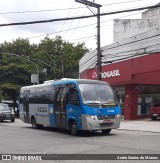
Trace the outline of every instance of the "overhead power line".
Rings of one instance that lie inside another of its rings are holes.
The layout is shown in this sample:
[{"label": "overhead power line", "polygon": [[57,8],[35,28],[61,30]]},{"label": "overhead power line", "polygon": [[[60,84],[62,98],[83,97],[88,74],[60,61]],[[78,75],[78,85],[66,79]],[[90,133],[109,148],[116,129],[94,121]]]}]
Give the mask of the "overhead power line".
[{"label": "overhead power line", "polygon": [[[45,36],[51,35],[63,32],[71,30],[80,29],[78,28],[83,28],[91,26],[96,25],[96,23],[91,23],[93,24],[89,24],[85,25],[72,28],[64,30],[62,30],[55,32],[45,34],[33,36],[26,39],[32,39]],[[142,11],[137,13],[136,13],[123,16],[115,18],[116,19],[120,19],[126,17],[139,14],[143,12]],[[110,20],[102,21],[101,20],[101,24],[104,23],[114,20],[114,19],[108,19]],[[75,39],[73,40],[79,40],[79,38]],[[92,31],[90,35],[94,32]],[[104,25],[107,26],[109,25]],[[105,26],[100,26],[103,27]]]},{"label": "overhead power line", "polygon": [[159,36],[160,36],[160,34],[157,34],[155,35],[141,39],[133,41],[127,43],[121,44],[120,45],[109,48],[104,48],[103,51],[104,51],[116,48],[130,44],[131,44],[141,41],[152,38]]},{"label": "overhead power line", "polygon": [[[118,52],[117,54],[127,53],[141,50],[150,48],[156,46],[160,45],[160,43],[156,44],[149,46],[137,49],[132,50],[122,51]],[[107,58],[111,58],[118,57],[122,57],[122,55],[120,56],[116,56],[114,55],[115,53],[110,54],[112,53],[108,54],[110,55],[105,55],[102,57]],[[160,39],[155,39],[151,41],[157,41],[158,40],[159,42]],[[131,54],[126,54],[129,55]],[[126,55],[125,54],[125,56],[126,56]]]},{"label": "overhead power line", "polygon": [[[77,8],[68,8],[62,9],[64,8],[60,9],[54,9],[46,10],[42,10],[28,11],[18,11],[4,12],[0,12],[0,15],[11,14],[20,14],[29,13],[33,13],[46,12],[60,11],[71,10],[76,9],[80,9],[76,7]],[[81,7],[81,9],[85,8],[86,7]]]},{"label": "overhead power line", "polygon": [[[54,9],[50,9],[46,10],[48,9],[44,10],[46,9],[40,10],[35,10],[21,11],[16,11],[4,12],[0,12],[0,15],[11,14],[19,14],[32,13],[47,12],[61,11],[70,10],[79,9],[79,7],[77,9],[77,7],[73,8],[68,8]],[[140,1],[144,1],[142,0],[136,0],[132,1],[126,1],[128,2],[125,1],[116,3],[112,3],[103,5],[104,6],[112,5],[123,4],[133,2]],[[84,7],[80,7],[82,9],[86,8]]]},{"label": "overhead power line", "polygon": [[134,0],[132,1],[127,1],[126,3],[126,1],[114,3],[106,4],[102,6],[105,6],[112,5],[123,4],[133,2],[142,1],[144,0]]},{"label": "overhead power line", "polygon": [[[129,59],[134,57],[141,56],[145,54],[150,54],[157,53],[158,52],[159,54],[160,49],[158,49],[149,51],[144,50],[144,52],[140,53],[138,53],[130,55],[123,55],[124,57],[123,58],[115,59],[109,61],[105,61],[103,62],[102,60],[102,63],[105,63],[103,64],[108,63],[112,63],[123,60]],[[85,66],[89,66],[85,69],[87,70],[89,68],[93,69],[92,66],[97,62],[93,62],[89,63],[80,65],[83,66],[84,67]],[[140,48],[143,49],[147,49],[145,48]],[[138,48],[137,50],[139,50]]]},{"label": "overhead power line", "polygon": [[[72,20],[67,30],[63,36],[64,38],[65,36],[73,23],[73,20]],[[75,15],[76,17],[79,11],[79,9],[78,9]],[[80,5],[79,8],[81,5],[80,3]]]},{"label": "overhead power line", "polygon": [[27,22],[11,23],[4,24],[0,24],[0,27],[7,26],[22,25],[33,24],[46,23],[60,21],[72,20],[79,19],[83,19],[95,17],[100,16],[110,15],[122,13],[127,12],[138,11],[140,10],[151,9],[160,7],[160,5],[153,5],[151,6],[136,8],[125,10],[116,11],[107,13],[102,13],[98,15],[99,14],[94,15],[80,16],[76,17],[62,18],[53,19],[47,20],[33,21]]},{"label": "overhead power line", "polygon": [[[73,6],[75,2],[73,2],[72,6],[69,11],[67,15],[67,19],[68,18],[72,8],[73,8]],[[66,22],[65,20],[62,26],[60,31],[62,31],[63,28]]]}]

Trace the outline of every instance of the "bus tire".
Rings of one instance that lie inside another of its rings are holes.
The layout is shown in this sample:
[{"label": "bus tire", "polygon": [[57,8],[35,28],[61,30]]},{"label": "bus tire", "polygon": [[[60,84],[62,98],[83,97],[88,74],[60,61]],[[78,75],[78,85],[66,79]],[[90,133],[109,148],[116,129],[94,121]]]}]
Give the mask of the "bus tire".
[{"label": "bus tire", "polygon": [[35,117],[32,117],[31,120],[32,127],[35,129],[40,129],[44,126],[43,125],[37,124],[36,121]]},{"label": "bus tire", "polygon": [[103,134],[109,134],[111,131],[111,129],[104,129],[106,130],[101,130]]},{"label": "bus tire", "polygon": [[69,128],[71,136],[72,135],[77,136],[79,132],[78,132],[76,123],[73,119],[70,123]]},{"label": "bus tire", "polygon": [[11,119],[11,122],[15,122],[15,119]]},{"label": "bus tire", "polygon": [[35,117],[32,117],[31,120],[32,127],[35,129],[37,128],[37,126]]},{"label": "bus tire", "polygon": [[151,117],[151,120],[157,120],[157,117]]}]

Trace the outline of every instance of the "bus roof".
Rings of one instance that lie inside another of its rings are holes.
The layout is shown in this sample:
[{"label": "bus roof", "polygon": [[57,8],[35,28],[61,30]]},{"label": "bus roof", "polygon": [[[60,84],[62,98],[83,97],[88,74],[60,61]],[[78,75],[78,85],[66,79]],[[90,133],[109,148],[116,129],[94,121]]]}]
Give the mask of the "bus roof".
[{"label": "bus roof", "polygon": [[52,85],[62,84],[73,83],[86,84],[90,83],[91,84],[106,84],[110,85],[106,82],[97,80],[83,79],[71,79],[63,78],[63,79],[52,82]]},{"label": "bus roof", "polygon": [[25,89],[29,88],[28,89],[30,88],[42,86],[49,86],[53,85],[66,84],[72,83],[77,84],[75,83],[82,84],[105,84],[110,85],[106,82],[97,80],[83,79],[76,79],[64,78],[60,80],[53,80],[52,82],[52,80],[45,82],[42,84],[35,85],[25,86],[20,89]]}]

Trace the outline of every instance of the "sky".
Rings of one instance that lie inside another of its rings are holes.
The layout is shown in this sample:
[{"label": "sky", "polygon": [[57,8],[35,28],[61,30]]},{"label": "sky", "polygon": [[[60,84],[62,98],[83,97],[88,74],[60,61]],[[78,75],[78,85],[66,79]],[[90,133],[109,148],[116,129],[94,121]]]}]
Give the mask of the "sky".
[{"label": "sky", "polygon": [[[97,19],[95,16],[94,18],[73,20],[67,21],[62,21],[46,23],[27,25],[8,26],[0,27],[0,43],[4,43],[4,41],[11,42],[19,38],[29,39],[30,43],[38,43],[45,37],[54,38],[57,36],[61,36],[63,40],[70,42],[75,44],[84,42],[86,47],[89,49],[96,49],[97,45]],[[89,15],[93,15],[93,13],[97,13],[97,9],[89,7],[88,8],[84,5],[79,3],[74,0],[1,0],[0,9],[0,24],[12,23],[34,21],[41,20],[45,20],[70,17],[82,16]],[[113,43],[113,19],[141,19],[141,13],[146,10],[142,11],[131,12],[112,15],[102,16],[101,18],[100,31],[101,47],[105,46],[109,44]],[[145,6],[155,5],[160,2],[160,0],[94,0],[96,4],[101,4],[100,12],[103,13],[141,7],[147,7]],[[92,2],[93,0],[87,0]]]}]

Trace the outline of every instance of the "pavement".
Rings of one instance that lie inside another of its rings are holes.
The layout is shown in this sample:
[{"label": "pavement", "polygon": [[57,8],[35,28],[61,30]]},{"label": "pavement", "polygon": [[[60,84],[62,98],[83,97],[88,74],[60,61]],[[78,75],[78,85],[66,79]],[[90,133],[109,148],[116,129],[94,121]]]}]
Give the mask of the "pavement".
[{"label": "pavement", "polygon": [[121,120],[120,128],[118,129],[123,130],[133,130],[137,131],[152,132],[156,132],[160,133],[160,119],[154,120],[152,120],[148,118],[147,119],[133,120]]},{"label": "pavement", "polygon": [[[160,133],[160,119],[154,120],[149,119],[151,118],[144,118],[146,119],[130,120],[124,120],[122,119],[120,124],[120,128],[117,129],[119,130],[130,130],[149,132],[153,132]],[[30,126],[30,124],[24,123],[22,124],[25,125],[26,126]],[[16,120],[17,121],[22,122],[18,117]],[[21,123],[17,123],[16,125],[20,126],[22,125]],[[14,126],[14,123],[11,124]]]}]

